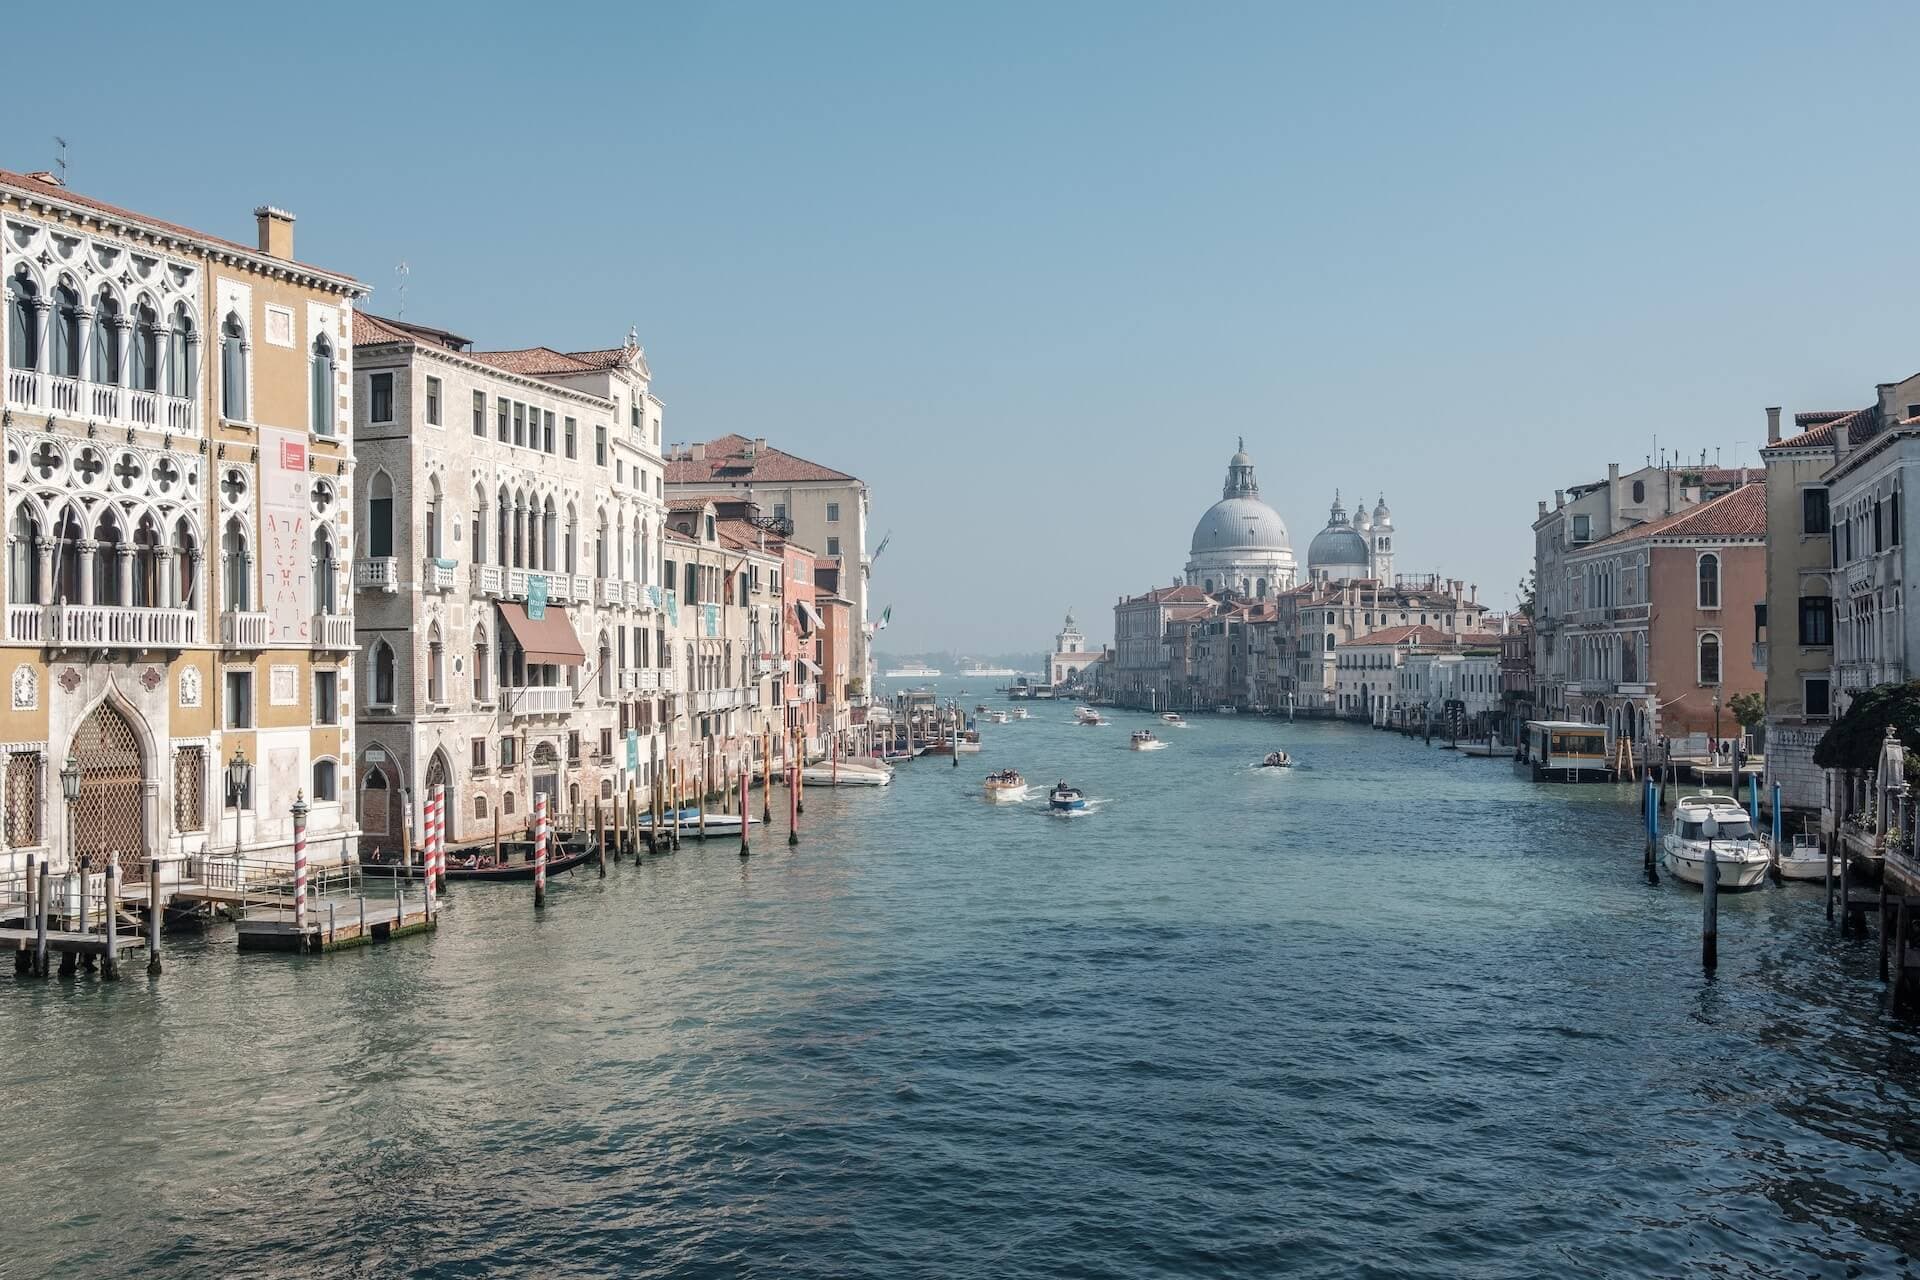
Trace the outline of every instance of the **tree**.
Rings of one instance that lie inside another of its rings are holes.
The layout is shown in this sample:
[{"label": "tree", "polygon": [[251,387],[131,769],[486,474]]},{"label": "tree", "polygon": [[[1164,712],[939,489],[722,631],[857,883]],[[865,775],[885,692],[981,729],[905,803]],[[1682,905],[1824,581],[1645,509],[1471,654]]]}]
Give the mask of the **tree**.
[{"label": "tree", "polygon": [[1765,705],[1763,696],[1758,693],[1750,692],[1734,696],[1727,705],[1731,713],[1744,729],[1750,733],[1765,719]]},{"label": "tree", "polygon": [[1920,680],[1900,684],[1888,684],[1869,689],[1854,698],[1845,715],[1830,728],[1815,749],[1814,762],[1818,767],[1869,770],[1877,766],[1890,725],[1908,752],[1920,751]]},{"label": "tree", "polygon": [[1531,620],[1535,614],[1536,573],[1530,570],[1517,585],[1518,602],[1517,613]]}]

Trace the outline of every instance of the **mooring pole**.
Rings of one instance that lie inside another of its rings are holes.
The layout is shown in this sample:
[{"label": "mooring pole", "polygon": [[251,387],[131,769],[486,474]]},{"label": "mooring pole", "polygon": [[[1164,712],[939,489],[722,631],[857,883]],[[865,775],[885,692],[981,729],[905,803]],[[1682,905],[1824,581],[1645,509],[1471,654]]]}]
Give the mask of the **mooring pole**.
[{"label": "mooring pole", "polygon": [[546,906],[547,830],[545,793],[536,793],[534,803],[535,851],[534,904],[537,910]]},{"label": "mooring pole", "polygon": [[1719,865],[1712,838],[1709,836],[1703,880],[1703,914],[1701,938],[1703,967],[1711,973],[1717,966],[1717,896],[1719,880]]},{"label": "mooring pole", "polygon": [[159,952],[159,941],[163,909],[159,858],[149,859],[148,872],[148,917],[147,926],[148,960],[147,972],[149,976],[159,976],[163,970]]}]

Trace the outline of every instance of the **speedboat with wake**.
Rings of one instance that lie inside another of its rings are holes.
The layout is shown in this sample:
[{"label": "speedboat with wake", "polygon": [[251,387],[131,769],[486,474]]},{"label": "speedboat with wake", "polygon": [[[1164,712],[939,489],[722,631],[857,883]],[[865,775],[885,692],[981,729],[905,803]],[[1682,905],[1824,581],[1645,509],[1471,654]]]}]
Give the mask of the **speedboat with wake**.
[{"label": "speedboat with wake", "polygon": [[1137,751],[1148,751],[1164,749],[1167,745],[1165,741],[1158,739],[1150,730],[1143,729],[1132,732],[1130,740],[1130,749]]},{"label": "speedboat with wake", "polygon": [[1734,798],[1724,795],[1704,794],[1680,798],[1676,807],[1673,830],[1664,835],[1662,861],[1669,873],[1679,880],[1696,885],[1704,885],[1709,849],[1718,868],[1717,885],[1723,889],[1743,889],[1762,885],[1773,860],[1766,844],[1754,837],[1748,813]]},{"label": "speedboat with wake", "polygon": [[1049,794],[1049,809],[1056,813],[1069,815],[1087,812],[1087,802],[1083,792],[1060,780]]},{"label": "speedboat with wake", "polygon": [[1076,722],[1082,725],[1098,725],[1104,723],[1098,710],[1090,707],[1078,707],[1075,712]]},{"label": "speedboat with wake", "polygon": [[1011,804],[1025,801],[1030,787],[1016,770],[1008,769],[989,774],[985,781],[985,796],[988,801],[995,804]]},{"label": "speedboat with wake", "polygon": [[1167,712],[1160,716],[1161,722],[1170,728],[1186,729],[1190,727],[1190,722],[1186,721],[1182,715],[1176,712]]},{"label": "speedboat with wake", "polygon": [[1283,750],[1276,750],[1268,754],[1261,762],[1260,768],[1284,769],[1292,767],[1295,761]]}]

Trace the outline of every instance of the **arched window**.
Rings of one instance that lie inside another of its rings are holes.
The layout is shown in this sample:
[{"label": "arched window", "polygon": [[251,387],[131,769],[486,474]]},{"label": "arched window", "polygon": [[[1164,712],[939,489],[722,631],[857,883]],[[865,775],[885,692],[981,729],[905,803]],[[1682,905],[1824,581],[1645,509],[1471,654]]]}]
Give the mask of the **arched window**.
[{"label": "arched window", "polygon": [[244,329],[237,312],[229,312],[221,328],[221,381],[223,414],[230,420],[246,421],[248,416],[247,395],[246,343]]},{"label": "arched window", "polygon": [[312,798],[314,802],[333,802],[338,800],[337,783],[337,763],[330,759],[319,759],[313,763]]},{"label": "arched window", "polygon": [[374,558],[390,557],[394,555],[394,541],[393,484],[386,472],[382,470],[375,473],[369,486],[369,516],[368,555]]},{"label": "arched window", "polygon": [[13,278],[8,300],[9,364],[13,368],[33,369],[38,367],[39,349],[39,313],[35,304],[39,292],[23,265]]},{"label": "arched window", "polygon": [[222,588],[224,608],[230,612],[244,612],[250,608],[250,574],[248,570],[248,549],[244,526],[237,515],[227,521],[222,537]]},{"label": "arched window", "polygon": [[330,436],[334,434],[335,368],[333,345],[324,332],[315,337],[312,347],[310,365],[310,410],[312,429],[316,434]]},{"label": "arched window", "polygon": [[1704,553],[1698,559],[1698,606],[1703,609],[1712,609],[1720,607],[1721,595],[1721,574],[1719,557],[1712,553]]},{"label": "arched window", "polygon": [[376,642],[372,655],[373,675],[373,689],[372,704],[391,707],[395,702],[396,676],[396,661],[393,648],[382,638]]},{"label": "arched window", "polygon": [[8,555],[8,601],[15,604],[31,604],[46,603],[39,599],[39,588],[36,544],[39,534],[39,526],[23,505],[18,508],[10,524]]},{"label": "arched window", "polygon": [[507,816],[512,816],[515,812],[516,805],[515,794],[511,791],[507,791],[502,798],[502,813]]},{"label": "arched window", "polygon": [[1721,681],[1721,644],[1719,634],[1711,632],[1701,633],[1698,643],[1698,659],[1699,683],[1703,685],[1718,685]]},{"label": "arched window", "polygon": [[498,564],[503,568],[509,566],[512,540],[512,524],[511,501],[507,490],[502,486],[498,491],[497,502],[496,556]]},{"label": "arched window", "polygon": [[567,507],[564,540],[564,557],[562,561],[565,573],[572,575],[578,573],[577,556],[577,515],[573,504],[569,503]]},{"label": "arched window", "polygon": [[160,390],[161,356],[158,317],[149,305],[143,302],[136,307],[132,356],[132,386],[137,390],[153,392]]},{"label": "arched window", "polygon": [[608,576],[607,518],[604,509],[598,513],[595,553],[595,575],[604,578]]},{"label": "arched window", "polygon": [[1644,503],[1645,499],[1645,485],[1643,481],[1635,480],[1632,486],[1632,500],[1636,505]]},{"label": "arched window", "polygon": [[542,519],[540,568],[551,572],[558,562],[559,531],[556,507],[550,496],[545,500]]},{"label": "arched window", "polygon": [[474,815],[476,820],[485,820],[489,815],[488,798],[483,794],[477,794],[474,798]]},{"label": "arched window", "polygon": [[331,615],[335,610],[336,567],[331,540],[324,528],[316,529],[312,543],[313,576],[312,611],[317,615]]},{"label": "arched window", "polygon": [[429,702],[436,704],[445,703],[444,656],[444,647],[438,625],[430,627],[428,647],[427,696]]},{"label": "arched window", "polygon": [[487,512],[487,499],[483,488],[476,487],[471,515],[471,525],[470,529],[471,545],[468,552],[474,563],[478,564],[486,562]]},{"label": "arched window", "polygon": [[190,610],[197,608],[198,547],[194,532],[187,518],[181,517],[177,523],[173,540],[174,558],[174,572],[177,586],[173,607]]},{"label": "arched window", "polygon": [[81,564],[85,534],[75,509],[70,505],[62,511],[55,529],[56,548],[54,600],[80,604],[89,603],[83,598]]},{"label": "arched window", "polygon": [[1266,578],[1259,578],[1257,581],[1257,593],[1259,597],[1264,599],[1267,594],[1268,583]]},{"label": "arched window", "polygon": [[442,496],[438,478],[430,478],[429,494],[425,516],[424,538],[426,545],[426,554],[437,559],[443,555],[441,526],[442,514]]},{"label": "arched window", "polygon": [[164,587],[159,570],[161,541],[159,528],[151,515],[141,516],[134,535],[134,561],[132,578],[133,598],[129,603],[141,607],[159,607],[166,603],[161,597]]},{"label": "arched window", "polygon": [[512,508],[512,567],[524,567],[527,547],[526,522],[527,505],[524,493],[517,490],[513,495]]},{"label": "arched window", "polygon": [[73,288],[63,284],[55,290],[55,328],[53,336],[52,371],[57,376],[76,378],[80,375],[82,356],[81,334],[82,330],[80,297]]},{"label": "arched window", "polygon": [[476,700],[485,700],[488,695],[488,686],[490,653],[487,634],[483,626],[476,626],[472,635],[473,655],[473,676],[474,696]]},{"label": "arched window", "polygon": [[103,510],[94,530],[95,547],[93,577],[93,604],[122,605],[127,603],[121,596],[118,567],[119,557],[119,545],[124,536],[111,507]]},{"label": "arched window", "polygon": [[92,355],[91,380],[99,384],[118,385],[120,378],[122,333],[120,327],[121,316],[118,302],[104,288],[96,297],[92,339]]},{"label": "arched window", "polygon": [[1213,580],[1209,578],[1204,581],[1203,589],[1207,594],[1212,594],[1214,590],[1214,584]]},{"label": "arched window", "polygon": [[173,311],[167,344],[168,356],[167,390],[173,397],[190,398],[195,394],[197,378],[197,342],[193,322],[184,303],[177,303]]}]

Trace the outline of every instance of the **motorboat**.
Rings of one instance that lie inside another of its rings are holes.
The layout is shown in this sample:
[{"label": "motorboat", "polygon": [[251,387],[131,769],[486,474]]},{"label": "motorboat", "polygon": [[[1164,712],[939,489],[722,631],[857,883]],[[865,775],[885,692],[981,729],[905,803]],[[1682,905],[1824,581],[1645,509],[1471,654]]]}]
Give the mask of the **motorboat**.
[{"label": "motorboat", "polygon": [[1068,814],[1075,814],[1087,811],[1087,802],[1083,792],[1061,781],[1057,783],[1048,796],[1049,809],[1055,813]]},{"label": "motorboat", "polygon": [[1824,880],[1828,873],[1828,857],[1820,846],[1818,836],[1811,833],[1795,834],[1791,845],[1781,851],[1776,861],[1777,870],[1781,880],[1815,881]]},{"label": "motorboat", "polygon": [[988,723],[999,724],[1003,724],[1008,723],[1011,717],[1007,711],[996,710],[987,712],[986,719]]},{"label": "motorboat", "polygon": [[[704,835],[739,835],[744,820],[749,825],[756,824],[758,819],[731,813],[707,812],[705,820]],[[687,805],[678,811],[678,824],[683,837],[696,837],[702,834],[700,807]],[[652,813],[642,813],[633,823],[635,830],[646,831],[652,828]],[[661,828],[664,832],[674,827],[675,811],[667,808],[663,813]]]},{"label": "motorboat", "polygon": [[1230,704],[1220,704],[1214,707],[1215,714],[1226,715],[1232,715],[1237,714],[1237,708]]},{"label": "motorboat", "polygon": [[1025,707],[1014,707],[1010,713],[1011,719],[1019,721],[1029,720],[1031,717],[1031,712]]},{"label": "motorboat", "polygon": [[1294,763],[1291,757],[1283,750],[1276,750],[1269,753],[1261,762],[1260,768],[1277,768],[1282,769],[1292,767]]},{"label": "motorboat", "polygon": [[867,759],[832,761],[811,764],[800,770],[803,784],[809,786],[867,787],[881,787],[889,785],[893,779],[892,768],[884,763]]},{"label": "motorboat", "polygon": [[1103,721],[1099,711],[1093,708],[1082,706],[1075,709],[1076,722],[1085,725],[1100,725]]},{"label": "motorboat", "polygon": [[1165,741],[1159,739],[1149,730],[1142,729],[1131,732],[1130,740],[1130,749],[1137,751],[1148,751],[1164,749],[1167,745]]},{"label": "motorboat", "polygon": [[1162,723],[1171,728],[1185,729],[1190,727],[1190,723],[1180,714],[1176,712],[1166,712],[1159,717]]},{"label": "motorboat", "polygon": [[985,796],[989,802],[997,804],[1021,803],[1028,798],[1029,785],[1016,770],[1008,769],[989,774],[985,781]]},{"label": "motorboat", "polygon": [[1722,889],[1745,889],[1763,884],[1773,860],[1765,843],[1755,838],[1747,812],[1731,795],[1703,794],[1681,798],[1677,803],[1672,830],[1663,837],[1663,865],[1674,878],[1696,885],[1704,884],[1709,848],[1718,867],[1717,886]]}]

